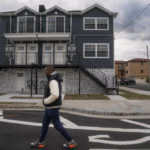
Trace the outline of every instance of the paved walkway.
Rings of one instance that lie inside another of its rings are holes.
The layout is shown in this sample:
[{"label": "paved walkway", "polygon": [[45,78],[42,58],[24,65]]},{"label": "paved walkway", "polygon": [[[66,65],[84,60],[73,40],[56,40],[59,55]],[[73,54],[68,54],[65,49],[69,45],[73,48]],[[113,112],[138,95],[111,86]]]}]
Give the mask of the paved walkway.
[{"label": "paved walkway", "polygon": [[137,89],[131,88],[120,86],[119,88],[123,90],[125,90],[135,93],[139,94],[150,95],[150,91],[146,91]]},{"label": "paved walkway", "polygon": [[[132,100],[120,99],[119,100],[120,96],[116,96],[112,95],[113,96],[109,96],[111,100],[63,100],[63,104],[62,109],[72,111],[86,113],[90,114],[109,115],[150,115],[150,100]],[[5,108],[19,108],[40,109],[44,109],[44,107],[42,105],[42,99],[10,99],[10,97],[15,96],[20,96],[18,95],[14,93],[15,94],[9,94],[2,96],[0,96],[0,102],[21,102],[25,104],[18,104],[14,103],[13,105],[9,105],[8,107]],[[4,104],[0,104],[1,105],[0,107]]]}]

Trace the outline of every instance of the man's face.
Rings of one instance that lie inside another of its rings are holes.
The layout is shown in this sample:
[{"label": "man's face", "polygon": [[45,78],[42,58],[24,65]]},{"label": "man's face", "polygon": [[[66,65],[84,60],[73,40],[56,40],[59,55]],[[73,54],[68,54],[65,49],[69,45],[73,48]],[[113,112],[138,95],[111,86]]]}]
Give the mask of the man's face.
[{"label": "man's face", "polygon": [[45,66],[45,72],[46,76],[47,76],[51,74],[53,72],[51,68],[46,68]]}]

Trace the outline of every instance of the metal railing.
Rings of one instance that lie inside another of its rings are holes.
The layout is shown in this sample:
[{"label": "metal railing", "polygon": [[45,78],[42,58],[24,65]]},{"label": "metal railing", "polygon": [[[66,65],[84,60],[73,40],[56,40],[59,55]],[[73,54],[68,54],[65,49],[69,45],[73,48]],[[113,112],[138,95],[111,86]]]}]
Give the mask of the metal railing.
[{"label": "metal railing", "polygon": [[18,22],[7,22],[6,25],[6,33],[65,33],[70,32],[70,23],[66,21],[56,21],[58,22],[54,21],[26,21],[22,22],[24,21],[20,22],[22,21]]}]

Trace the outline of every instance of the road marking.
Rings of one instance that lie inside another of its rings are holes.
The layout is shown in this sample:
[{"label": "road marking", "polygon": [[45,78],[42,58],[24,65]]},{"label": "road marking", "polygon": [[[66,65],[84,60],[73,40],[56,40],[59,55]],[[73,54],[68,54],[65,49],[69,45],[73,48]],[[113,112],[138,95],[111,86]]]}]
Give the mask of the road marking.
[{"label": "road marking", "polygon": [[126,119],[121,119],[122,121],[133,124],[138,125],[143,127],[150,128],[150,125],[143,123],[141,123],[139,122]]},{"label": "road marking", "polygon": [[[84,126],[74,126],[64,125],[64,127],[69,129],[84,130],[97,131],[101,131],[114,132],[118,132],[133,133],[150,133],[150,129],[131,129],[115,128],[110,128],[98,127],[94,127],[90,126],[92,127]],[[41,123],[37,123],[33,122],[23,121],[15,120],[5,119],[2,117],[0,117],[0,122],[11,123],[24,125],[35,126],[40,126],[43,124]],[[51,124],[50,127],[53,127]]]},{"label": "road marking", "polygon": [[65,118],[60,116],[60,119],[63,124],[67,126],[74,127],[76,127],[79,126]]},{"label": "road marking", "polygon": [[136,140],[124,141],[116,141],[101,139],[102,138],[110,138],[110,136],[108,135],[97,135],[95,136],[89,136],[88,139],[89,137],[89,142],[100,143],[108,144],[115,145],[132,145],[144,143],[150,141],[150,136],[147,136]]}]

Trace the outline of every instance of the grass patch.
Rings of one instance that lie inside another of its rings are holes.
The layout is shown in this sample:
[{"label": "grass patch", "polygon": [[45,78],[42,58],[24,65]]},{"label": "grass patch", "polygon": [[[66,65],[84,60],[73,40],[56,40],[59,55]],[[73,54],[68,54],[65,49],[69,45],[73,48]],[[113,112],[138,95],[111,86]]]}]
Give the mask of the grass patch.
[{"label": "grass patch", "polygon": [[7,94],[5,93],[0,93],[0,96]]},{"label": "grass patch", "polygon": [[42,99],[44,97],[27,97],[19,96],[15,96],[10,98],[11,99]]},{"label": "grass patch", "polygon": [[131,100],[133,99],[142,100],[150,100],[150,95],[146,95],[140,94],[135,93],[124,90],[120,90],[121,94],[119,95],[122,96],[128,99],[132,99]]},{"label": "grass patch", "polygon": [[66,94],[64,98],[64,100],[109,100],[109,98],[103,94]]}]

